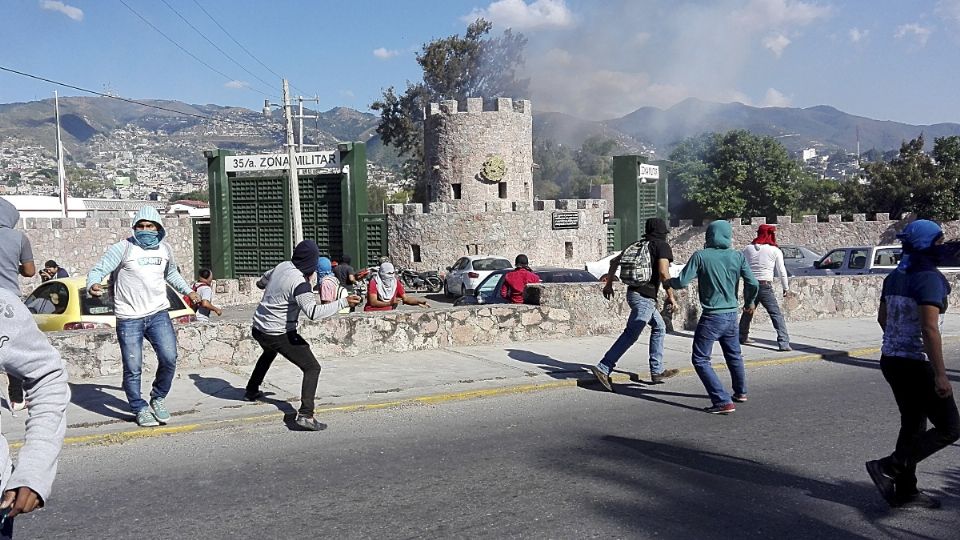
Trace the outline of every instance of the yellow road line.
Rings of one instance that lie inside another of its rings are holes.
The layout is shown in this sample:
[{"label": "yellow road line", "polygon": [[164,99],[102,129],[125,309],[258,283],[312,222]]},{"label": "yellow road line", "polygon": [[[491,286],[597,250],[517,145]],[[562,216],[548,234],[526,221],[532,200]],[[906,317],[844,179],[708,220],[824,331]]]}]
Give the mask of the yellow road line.
[{"label": "yellow road line", "polygon": [[[572,378],[557,381],[428,395],[382,402],[324,406],[316,409],[315,414],[359,412],[413,405],[429,405],[489,397],[535,392],[558,388],[573,387],[589,379]],[[145,429],[140,428],[127,431],[66,437],[64,441],[64,445],[112,444],[167,435],[173,435],[236,425],[244,425],[275,421],[284,418],[284,413],[278,412],[230,419]],[[762,359],[745,362],[745,367],[761,367],[827,360],[839,356],[861,356],[875,354],[881,350],[877,346],[846,351],[839,351],[822,354],[808,354],[777,358]],[[630,374],[617,374],[610,378],[615,382],[630,382]],[[680,368],[680,374],[687,375],[696,373],[693,367]],[[10,449],[18,449],[24,444],[21,440],[10,444]],[[717,364],[716,368],[725,369],[725,365]]]}]

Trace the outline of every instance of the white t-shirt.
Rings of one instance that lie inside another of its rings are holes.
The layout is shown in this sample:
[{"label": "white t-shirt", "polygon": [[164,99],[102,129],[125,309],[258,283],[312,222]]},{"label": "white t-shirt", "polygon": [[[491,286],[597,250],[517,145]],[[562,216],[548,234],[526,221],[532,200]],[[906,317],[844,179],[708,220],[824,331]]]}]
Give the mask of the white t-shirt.
[{"label": "white t-shirt", "polygon": [[780,278],[784,292],[788,291],[788,281],[784,264],[782,252],[778,247],[766,244],[752,244],[741,250],[750,268],[757,280],[773,282],[774,270]]},{"label": "white t-shirt", "polygon": [[[200,282],[194,285],[194,288],[202,300],[206,300],[212,304],[214,295],[212,287],[204,283]],[[201,306],[196,309],[196,317],[198,321],[208,322],[211,310]]]}]

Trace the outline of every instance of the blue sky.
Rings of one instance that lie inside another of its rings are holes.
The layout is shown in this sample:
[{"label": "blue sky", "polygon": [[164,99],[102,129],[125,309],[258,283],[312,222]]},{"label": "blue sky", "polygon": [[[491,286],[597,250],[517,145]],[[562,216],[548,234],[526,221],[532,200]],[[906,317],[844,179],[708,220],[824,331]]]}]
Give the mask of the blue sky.
[{"label": "blue sky", "polygon": [[[499,29],[511,27],[528,37],[526,75],[530,77],[534,109],[561,111],[592,119],[614,118],[643,106],[668,107],[688,97],[761,106],[810,106],[826,104],[857,115],[920,124],[960,121],[960,0],[830,0],[597,0],[395,1],[189,0],[0,0],[0,26],[3,30],[0,66],[134,99],[155,98],[260,108],[266,93],[275,100],[280,94],[279,75],[289,78],[296,92],[320,96],[322,109],[342,105],[364,110],[389,85],[401,87],[421,74],[413,56],[423,43],[462,31],[471,18],[484,14]],[[53,85],[0,71],[0,103],[46,99],[56,89]],[[134,14],[126,4],[200,60],[192,58]],[[199,4],[258,60],[248,55],[201,10]],[[168,4],[240,65],[206,42]],[[84,95],[60,87],[61,95]]]}]

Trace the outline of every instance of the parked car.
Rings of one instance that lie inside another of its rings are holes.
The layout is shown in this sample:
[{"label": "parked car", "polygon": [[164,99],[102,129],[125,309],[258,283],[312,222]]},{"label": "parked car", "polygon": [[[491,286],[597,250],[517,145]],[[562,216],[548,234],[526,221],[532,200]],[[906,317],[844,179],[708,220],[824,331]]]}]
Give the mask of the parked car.
[{"label": "parked car", "polygon": [[[454,302],[454,306],[468,305],[508,303],[499,295],[508,269],[494,271],[478,285],[473,294],[460,297]],[[543,283],[593,283],[598,280],[588,271],[577,269],[544,267],[532,269],[540,278]]]},{"label": "parked car", "polygon": [[815,252],[804,246],[794,245],[780,245],[779,247],[783,253],[784,263],[786,269],[789,275],[796,275],[796,270],[801,269],[812,268],[814,263],[822,258],[821,254]]},{"label": "parked car", "polygon": [[455,295],[464,296],[471,295],[479,283],[493,272],[512,268],[512,263],[507,258],[492,256],[467,256],[459,258],[452,266],[447,267],[447,272],[444,282],[444,292],[449,298]]},{"label": "parked car", "polygon": [[814,263],[811,267],[794,269],[793,274],[799,276],[848,275],[879,274],[888,273],[896,268],[900,261],[902,250],[901,245],[883,245],[879,246],[864,246],[844,247],[833,249]]},{"label": "parked car", "polygon": [[[115,327],[114,302],[109,287],[104,288],[104,293],[98,297],[92,297],[87,294],[85,275],[51,280],[41,284],[26,298],[25,303],[41,330],[47,332],[66,330],[90,329]],[[167,283],[167,296],[170,303],[168,314],[175,323],[188,323],[196,320],[194,311],[185,304],[181,295]]]},{"label": "parked car", "polygon": [[[616,251],[595,262],[586,263],[584,269],[594,275],[597,280],[605,281],[608,270],[609,270],[610,262],[613,258],[619,255],[623,251]],[[679,264],[675,262],[671,262],[669,267],[670,277],[677,277],[686,264]],[[621,272],[619,266],[615,274],[618,279]]]}]

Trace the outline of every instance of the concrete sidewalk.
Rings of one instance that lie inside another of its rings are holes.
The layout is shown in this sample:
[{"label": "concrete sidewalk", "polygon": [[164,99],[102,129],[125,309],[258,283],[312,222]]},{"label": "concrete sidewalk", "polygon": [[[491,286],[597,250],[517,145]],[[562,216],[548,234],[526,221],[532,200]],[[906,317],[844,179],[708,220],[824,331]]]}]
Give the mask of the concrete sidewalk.
[{"label": "concrete sidewalk", "polygon": [[[401,405],[405,403],[434,403],[446,400],[574,385],[580,380],[593,379],[586,366],[596,363],[617,336],[601,336],[544,342],[512,343],[497,345],[325,360],[318,390],[318,418],[329,412]],[[226,423],[282,419],[282,414],[296,411],[302,374],[295,366],[278,356],[261,389],[268,393],[268,402],[248,403],[242,400],[243,389],[253,366],[225,366],[179,370],[167,402],[175,420],[165,428],[139,429],[128,410],[119,375],[79,380],[71,384],[73,396],[68,412],[68,442],[75,443],[188,431]],[[881,331],[873,318],[796,322],[789,325],[794,352],[778,352],[773,330],[767,325],[757,325],[750,334],[757,344],[743,347],[745,361],[758,365],[809,360],[846,354],[872,354],[879,350]],[[692,332],[679,331],[666,336],[664,364],[669,368],[683,368],[686,377],[693,373],[690,361]],[[618,371],[636,373],[642,382],[649,379],[646,351],[649,331],[645,330],[639,341],[618,364]],[[12,442],[23,439],[25,410],[13,416],[5,406],[2,411],[4,435]],[[960,315],[948,315],[943,328],[945,337],[960,338]],[[143,396],[148,396],[154,366],[145,366]],[[719,347],[714,348],[714,362],[723,363]]]}]

